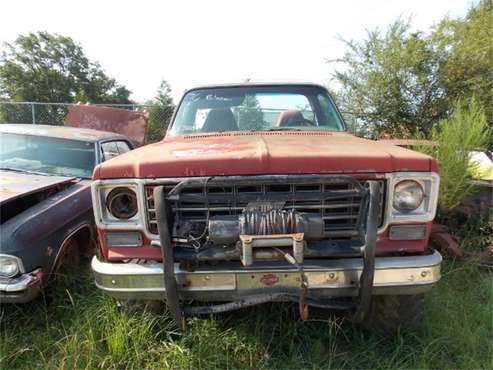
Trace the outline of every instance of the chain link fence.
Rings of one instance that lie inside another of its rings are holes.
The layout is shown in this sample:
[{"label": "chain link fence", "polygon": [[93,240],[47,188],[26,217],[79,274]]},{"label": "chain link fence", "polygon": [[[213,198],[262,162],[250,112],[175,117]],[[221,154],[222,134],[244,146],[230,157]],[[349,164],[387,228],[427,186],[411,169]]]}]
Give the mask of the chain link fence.
[{"label": "chain link fence", "polygon": [[[33,124],[56,125],[63,125],[65,118],[69,111],[71,106],[76,105],[71,103],[50,103],[28,102],[0,102],[0,123],[24,123]],[[163,106],[147,104],[95,104],[93,105],[127,109],[134,110],[142,110],[150,112],[158,111]],[[163,120],[168,118],[163,116]],[[155,118],[159,120],[160,116]]]},{"label": "chain link fence", "polygon": [[[0,124],[5,123],[43,124],[46,125],[63,125],[66,117],[71,107],[76,104],[68,103],[50,103],[28,102],[10,102],[0,101]],[[134,110],[141,110],[149,112],[150,130],[157,127],[160,132],[156,133],[150,132],[151,141],[159,140],[163,135],[171,117],[172,109],[167,108],[160,105],[146,104],[95,104],[93,105],[127,109]],[[350,112],[341,112],[344,118],[349,132],[360,134],[361,126],[355,116]],[[276,119],[279,112],[273,109],[272,112],[268,112],[264,118],[271,120]],[[274,118],[270,117],[272,114]]]}]

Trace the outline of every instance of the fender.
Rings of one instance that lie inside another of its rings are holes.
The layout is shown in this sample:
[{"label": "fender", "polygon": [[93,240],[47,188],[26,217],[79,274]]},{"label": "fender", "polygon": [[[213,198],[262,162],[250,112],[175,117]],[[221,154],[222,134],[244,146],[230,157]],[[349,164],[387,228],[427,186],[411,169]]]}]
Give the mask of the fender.
[{"label": "fender", "polygon": [[66,247],[70,239],[80,231],[87,228],[89,232],[89,238],[91,239],[95,236],[94,229],[94,225],[87,222],[83,222],[77,225],[67,233],[62,242],[55,257],[51,266],[49,274],[52,274],[56,265],[57,265],[59,259]]}]

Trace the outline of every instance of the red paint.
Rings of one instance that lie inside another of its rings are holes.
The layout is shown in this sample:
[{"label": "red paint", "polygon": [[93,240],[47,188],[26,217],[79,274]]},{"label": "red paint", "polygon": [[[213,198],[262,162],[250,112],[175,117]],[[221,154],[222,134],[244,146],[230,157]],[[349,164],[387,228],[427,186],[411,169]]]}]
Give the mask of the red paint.
[{"label": "red paint", "polygon": [[85,104],[79,104],[71,107],[65,121],[65,126],[83,128],[87,128],[126,135],[132,141],[135,146],[140,146],[144,144],[146,131],[148,124],[148,113],[143,111],[139,111],[110,107],[104,107]]},{"label": "red paint", "polygon": [[[357,138],[347,133],[309,132],[238,132],[167,137],[159,143],[149,145],[113,159],[96,167],[93,175],[94,179],[180,177],[192,176],[282,174],[349,174],[358,178],[371,179],[378,175],[392,172],[409,171],[424,172],[437,171],[436,161],[429,156],[389,144]],[[150,246],[150,241],[143,236],[144,246],[136,248],[108,248],[104,245],[103,230],[98,230],[103,255],[109,260],[116,261],[131,258],[162,260],[161,248]],[[400,252],[413,253],[422,253],[426,249],[431,228],[431,221],[428,225],[428,234],[426,240],[410,241],[389,241],[387,229],[380,235],[376,246],[378,255]],[[274,279],[264,276],[265,284],[275,284]]]},{"label": "red paint", "polygon": [[126,248],[121,247],[117,248],[109,248],[108,253],[107,261],[120,261],[126,259],[132,259],[136,258],[138,259],[153,260],[162,261],[162,253],[161,248],[153,246],[142,246],[144,247]]},{"label": "red paint", "polygon": [[127,178],[148,178],[223,175],[291,174],[314,173],[353,173],[357,172],[382,173],[401,171],[431,171],[437,168],[433,159],[426,155],[392,145],[387,145],[374,141],[357,138],[347,133],[303,132],[291,132],[246,132],[168,137],[159,143],[148,145],[113,159],[110,163],[102,163],[94,173],[94,179]]},{"label": "red paint", "polygon": [[162,260],[162,252],[160,247],[152,246],[150,244],[150,240],[142,234],[143,243],[143,247],[108,247],[104,241],[104,237],[105,229],[98,229],[97,231],[98,233],[99,243],[102,253],[106,260],[111,261],[120,261],[126,259],[139,258],[143,259],[156,260]]},{"label": "red paint", "polygon": [[[140,247],[127,247],[109,248],[104,243],[104,230],[98,230],[99,242],[105,259],[109,261],[120,261],[127,259],[137,258],[151,260],[162,261],[162,253],[161,248],[150,245],[150,240],[143,235],[144,246]],[[384,255],[392,253],[425,253],[431,232],[432,222],[427,222],[427,234],[426,239],[421,240],[401,241],[393,241],[388,239],[388,228],[380,234],[376,246],[376,251],[377,255]],[[261,279],[265,279],[263,283],[267,285],[272,281],[272,277],[266,275]]]},{"label": "red paint", "polygon": [[[389,227],[383,233],[379,235],[379,239],[376,245],[376,253],[379,255],[383,255],[391,253],[401,252],[408,253],[422,253],[426,251],[428,245],[429,239],[431,233],[431,229],[433,222],[426,222],[427,228],[426,239],[418,240],[401,241],[393,240],[388,240],[388,235]],[[411,224],[415,225],[420,223],[413,222]]]},{"label": "red paint", "polygon": [[262,277],[260,280],[263,284],[269,287],[273,286],[274,285],[279,281],[279,277],[277,275],[270,273],[262,276]]}]

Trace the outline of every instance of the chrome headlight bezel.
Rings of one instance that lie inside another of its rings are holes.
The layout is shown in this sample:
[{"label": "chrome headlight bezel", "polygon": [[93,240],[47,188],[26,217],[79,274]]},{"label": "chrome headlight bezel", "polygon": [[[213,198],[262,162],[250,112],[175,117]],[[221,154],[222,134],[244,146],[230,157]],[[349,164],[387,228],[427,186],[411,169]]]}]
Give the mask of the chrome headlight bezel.
[{"label": "chrome headlight bezel", "polygon": [[[0,277],[7,278],[11,278],[21,273],[24,273],[24,269],[22,261],[19,257],[11,255],[4,254],[0,254]],[[1,266],[3,265],[3,261],[8,261],[14,264],[16,269],[12,272],[8,274],[3,273],[2,270]]]},{"label": "chrome headlight bezel", "polygon": [[[436,213],[440,179],[438,174],[434,172],[398,172],[385,175],[387,179],[387,189],[385,219],[385,226],[392,223],[419,222],[428,222],[433,220]],[[403,181],[413,181],[420,185],[423,190],[424,194],[423,198],[419,206],[413,210],[398,210],[394,206],[395,187]]]},{"label": "chrome headlight bezel", "polygon": [[[96,225],[102,229],[115,229],[138,230],[142,230],[144,223],[144,211],[142,208],[144,191],[143,190],[143,183],[137,179],[131,180],[118,179],[116,180],[97,180],[92,183],[91,188],[93,207]],[[119,218],[115,217],[109,210],[106,203],[109,193],[116,188],[128,188],[135,193],[137,200],[137,212],[131,217],[127,219]]]}]

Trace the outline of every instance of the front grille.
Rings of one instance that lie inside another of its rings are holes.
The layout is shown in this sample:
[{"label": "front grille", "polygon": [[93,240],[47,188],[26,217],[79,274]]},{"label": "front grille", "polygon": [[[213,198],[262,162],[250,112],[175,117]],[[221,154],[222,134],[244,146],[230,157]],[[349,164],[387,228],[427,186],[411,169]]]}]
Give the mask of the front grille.
[{"label": "front grille", "polygon": [[[353,238],[359,236],[358,227],[361,220],[362,198],[355,190],[353,194],[335,199],[326,199],[323,194],[328,192],[346,194],[355,189],[354,185],[348,182],[313,183],[313,182],[282,183],[242,184],[221,185],[193,186],[183,188],[179,193],[185,195],[193,195],[185,200],[171,201],[170,205],[175,219],[205,222],[210,217],[240,214],[252,199],[284,199],[283,209],[289,210],[294,209],[299,212],[318,214],[323,217],[325,235],[326,239],[344,239]],[[155,185],[146,185],[145,190],[147,213],[147,226],[150,234],[158,234],[153,192]],[[381,184],[380,204],[383,215],[384,181],[380,180]],[[168,192],[177,184],[163,184]],[[215,200],[208,203],[207,198]],[[291,198],[298,198],[295,200],[288,200]]]}]

